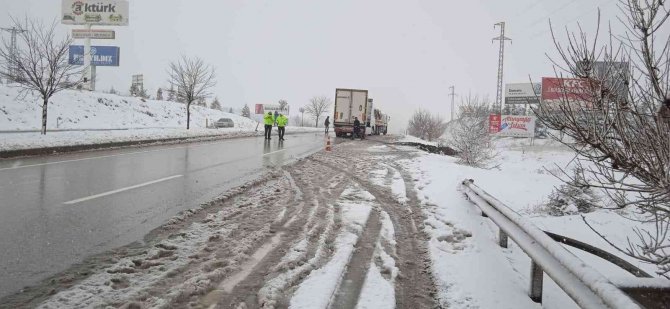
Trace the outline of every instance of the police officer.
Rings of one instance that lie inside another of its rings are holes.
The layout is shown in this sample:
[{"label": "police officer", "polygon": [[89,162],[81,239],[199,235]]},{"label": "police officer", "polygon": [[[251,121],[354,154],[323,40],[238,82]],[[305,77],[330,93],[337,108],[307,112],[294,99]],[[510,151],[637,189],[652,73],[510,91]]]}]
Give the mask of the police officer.
[{"label": "police officer", "polygon": [[280,113],[276,120],[276,121],[278,128],[279,141],[284,141],[285,127],[288,123],[288,117]]},{"label": "police officer", "polygon": [[272,127],[275,121],[275,119],[272,114],[272,112],[268,112],[264,117],[265,138],[266,140],[270,140],[271,139],[271,135]]}]

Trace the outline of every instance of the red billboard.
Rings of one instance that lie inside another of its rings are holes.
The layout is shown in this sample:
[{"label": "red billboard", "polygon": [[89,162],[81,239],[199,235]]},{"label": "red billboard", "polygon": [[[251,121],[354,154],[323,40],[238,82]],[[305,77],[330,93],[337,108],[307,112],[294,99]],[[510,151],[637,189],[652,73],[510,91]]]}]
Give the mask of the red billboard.
[{"label": "red billboard", "polygon": [[490,114],[489,119],[489,133],[494,134],[500,132],[501,122],[501,115],[499,114]]},{"label": "red billboard", "polygon": [[589,101],[593,90],[593,82],[587,79],[577,78],[560,78],[542,77],[542,90],[541,94],[542,100],[564,100]]}]

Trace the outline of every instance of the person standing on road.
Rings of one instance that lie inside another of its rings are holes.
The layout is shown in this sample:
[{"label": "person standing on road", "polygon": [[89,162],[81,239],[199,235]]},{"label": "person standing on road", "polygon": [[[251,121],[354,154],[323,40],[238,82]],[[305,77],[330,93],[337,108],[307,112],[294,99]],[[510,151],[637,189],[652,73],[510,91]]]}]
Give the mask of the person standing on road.
[{"label": "person standing on road", "polygon": [[264,117],[265,138],[266,140],[270,140],[271,138],[271,134],[273,123],[275,122],[275,118],[273,117],[272,112],[268,112]]},{"label": "person standing on road", "polygon": [[279,114],[276,110],[274,113],[274,125],[277,125],[277,119],[279,116]]},{"label": "person standing on road", "polygon": [[276,122],[278,127],[278,131],[279,141],[284,141],[285,127],[288,123],[288,119],[285,115],[281,114],[280,113],[276,120]]},{"label": "person standing on road", "polygon": [[326,118],[324,123],[325,129],[325,134],[328,134],[329,132],[329,127],[330,123],[329,116],[326,117],[328,118]]}]

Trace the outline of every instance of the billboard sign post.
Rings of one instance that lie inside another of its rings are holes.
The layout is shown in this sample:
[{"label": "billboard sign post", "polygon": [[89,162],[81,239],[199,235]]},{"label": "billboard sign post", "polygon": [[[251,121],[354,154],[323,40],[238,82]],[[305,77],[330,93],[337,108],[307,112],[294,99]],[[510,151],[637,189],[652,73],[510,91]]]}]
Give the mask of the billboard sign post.
[{"label": "billboard sign post", "polygon": [[505,104],[540,104],[539,98],[541,94],[542,90],[542,83],[514,83],[512,84],[506,84],[505,89]]},{"label": "billboard sign post", "polygon": [[[115,46],[91,46],[90,50],[91,62],[91,66],[119,66],[120,60],[120,48]],[[69,64],[78,65],[84,65],[84,59],[85,55],[84,50],[84,46],[80,45],[71,45],[69,49]]]},{"label": "billboard sign post", "polygon": [[62,6],[61,23],[69,25],[97,25],[120,26],[127,26],[129,22],[129,3],[125,0],[62,0]]}]

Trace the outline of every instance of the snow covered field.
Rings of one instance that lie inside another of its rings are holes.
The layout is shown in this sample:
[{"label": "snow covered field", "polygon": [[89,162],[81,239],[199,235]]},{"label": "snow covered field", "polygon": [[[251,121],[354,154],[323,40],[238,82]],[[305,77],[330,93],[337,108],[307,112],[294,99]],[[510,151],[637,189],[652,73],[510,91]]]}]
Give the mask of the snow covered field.
[{"label": "snow covered field", "polygon": [[[19,89],[0,85],[0,151],[77,145],[102,144],[117,142],[193,137],[231,137],[256,135],[257,122],[241,116],[199,106],[191,106],[191,130],[186,130],[186,110],[184,104],[166,101],[144,100],[134,97],[126,97],[103,93],[69,90],[58,93],[50,101],[48,112],[48,134],[44,137],[37,132],[41,126],[41,101],[38,96],[20,94]],[[206,124],[210,125],[219,118],[231,118],[235,128],[211,129],[206,128]],[[286,133],[319,131],[322,129],[290,127]],[[258,128],[261,135],[263,129],[261,124]],[[33,132],[15,133],[19,131],[31,131]]]},{"label": "snow covered field", "polygon": [[[501,155],[498,160],[501,165],[499,170],[476,169],[456,164],[457,159],[438,155],[423,154],[416,160],[401,162],[405,169],[413,174],[426,217],[426,229],[431,236],[430,251],[441,304],[454,308],[541,308],[527,297],[529,282],[530,260],[512,240],[506,250],[497,245],[497,227],[489,220],[482,217],[477,207],[465,199],[463,193],[458,190],[460,182],[466,179],[473,179],[477,185],[528,219],[540,228],[588,243],[615,254],[650,273],[654,273],[654,267],[625,256],[612,248],[585,225],[579,215],[556,217],[550,216],[543,212],[541,207],[555,186],[562,184],[545,169],[556,170],[555,164],[564,167],[574,158],[574,154],[559,144],[549,140],[535,140],[536,146],[530,146],[528,139],[503,139],[496,142]],[[625,246],[627,237],[635,238],[632,228],[639,227],[640,223],[625,219],[611,211],[598,210],[584,215],[590,223],[617,245]],[[612,280],[634,278],[630,274],[596,257],[575,249],[569,249],[578,257]],[[544,308],[579,308],[545,275],[544,298]]]}]

